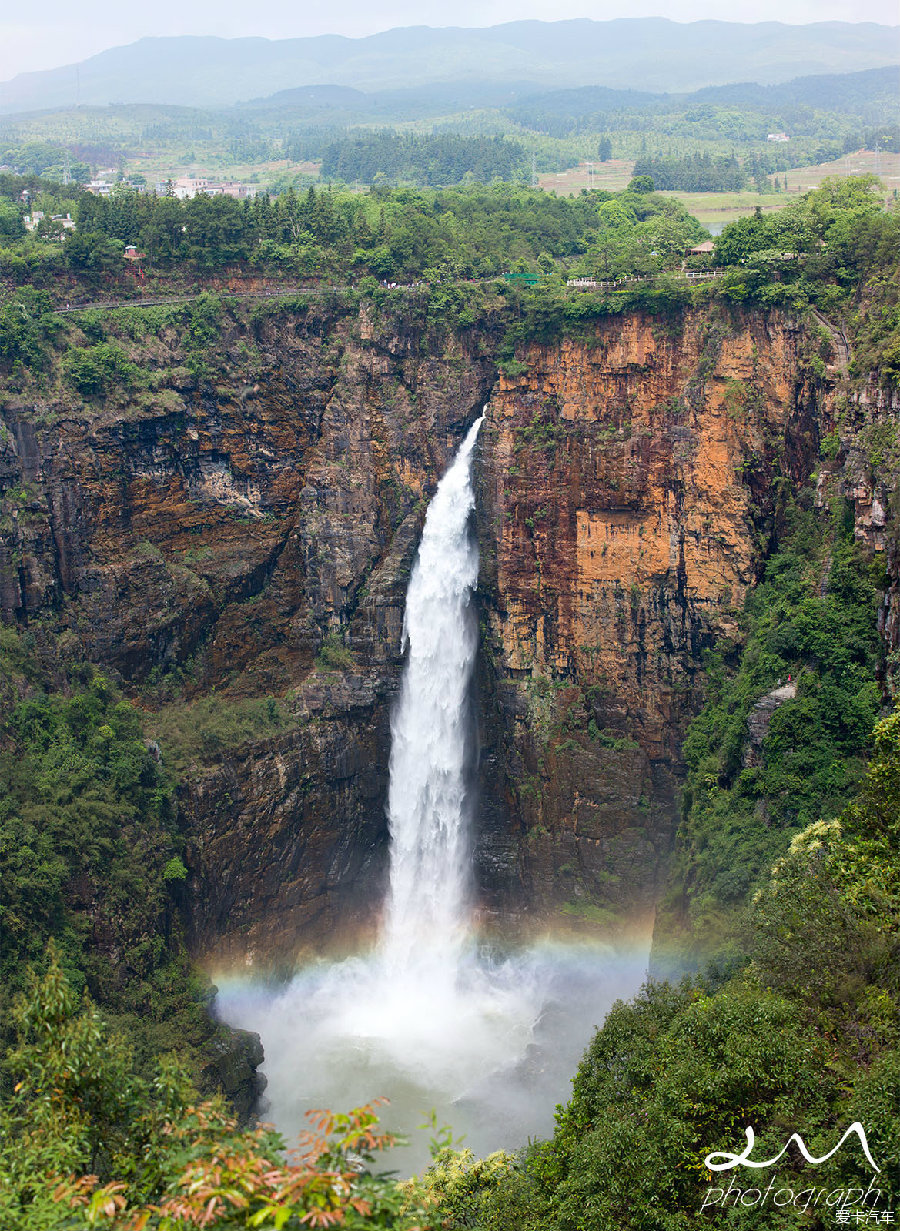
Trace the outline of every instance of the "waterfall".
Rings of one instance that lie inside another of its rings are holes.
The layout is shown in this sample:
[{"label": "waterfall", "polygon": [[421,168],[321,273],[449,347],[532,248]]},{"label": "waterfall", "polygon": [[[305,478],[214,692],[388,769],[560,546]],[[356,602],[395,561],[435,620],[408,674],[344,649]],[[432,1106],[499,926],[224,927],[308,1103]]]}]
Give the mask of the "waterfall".
[{"label": "waterfall", "polygon": [[[471,598],[478,576],[478,552],[469,526],[474,500],[471,478],[472,456],[482,419],[471,428],[430,503],[407,594],[403,637],[409,653],[393,715],[388,810],[390,829],[390,883],[379,940],[373,949],[337,963],[311,962],[281,991],[235,984],[220,991],[219,1003],[226,1020],[260,1032],[265,1048],[269,1115],[288,1136],[302,1128],[307,1107],[350,1108],[383,1094],[391,1099],[387,1127],[409,1132],[432,1107],[478,1153],[521,1145],[528,1137],[552,1131],[554,1106],[564,1095],[592,1028],[617,996],[633,994],[643,978],[647,956],[616,958],[609,949],[545,940],[501,954],[476,945],[469,924],[471,865],[468,780],[470,768],[469,693],[477,646],[477,624]],[[428,1165],[428,1147],[421,1136],[396,1165],[406,1172]]]},{"label": "waterfall", "polygon": [[388,811],[390,824],[390,885],[382,941],[384,962],[397,974],[413,967],[429,967],[452,978],[466,936],[469,872],[468,823],[466,776],[469,745],[467,701],[477,647],[477,623],[470,599],[478,577],[478,551],[468,522],[475,503],[471,477],[473,451],[482,420],[472,426],[430,503],[407,594],[404,635],[409,654],[393,719]]}]

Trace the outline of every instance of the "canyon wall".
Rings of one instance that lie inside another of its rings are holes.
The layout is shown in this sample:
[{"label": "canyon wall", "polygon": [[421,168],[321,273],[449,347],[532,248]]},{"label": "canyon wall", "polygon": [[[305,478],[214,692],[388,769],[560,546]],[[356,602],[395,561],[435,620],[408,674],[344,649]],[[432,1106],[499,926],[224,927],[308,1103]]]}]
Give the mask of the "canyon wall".
[{"label": "canyon wall", "polygon": [[[736,639],[739,607],[777,530],[785,495],[819,468],[819,437],[832,430],[838,369],[822,372],[826,343],[811,327],[782,314],[708,309],[673,318],[608,318],[565,339],[527,346],[507,376],[497,373],[500,325],[448,333],[426,318],[410,299],[388,311],[320,303],[227,318],[203,377],[184,370],[179,339],[164,331],[134,357],[158,375],[154,392],[90,402],[6,400],[0,437],[0,606],[3,618],[30,633],[36,651],[65,665],[93,661],[120,681],[178,774],[188,877],[183,904],[193,951],[208,967],[292,965],[304,952],[346,946],[373,924],[386,869],[386,800],[390,704],[400,674],[404,593],[427,499],[466,428],[488,403],[477,459],[482,648],[478,686],[481,797],[476,862],[484,922],[500,930],[564,925],[577,930],[648,933],[677,823],[681,737],[703,698],[704,648]],[[837,459],[821,473],[857,499],[860,533],[876,541],[886,495],[861,460],[853,474]],[[897,625],[895,601],[883,622]]]},{"label": "canyon wall", "polygon": [[500,380],[483,437],[482,522],[485,723],[483,737],[490,770],[482,782],[491,822],[480,850],[480,873],[506,917],[533,914],[578,928],[632,928],[647,936],[678,819],[679,749],[687,722],[703,702],[703,650],[738,636],[737,615],[778,522],[784,494],[806,482],[815,467],[828,412],[808,368],[810,339],[798,323],[780,314],[690,313],[671,324],[638,315],[602,322],[589,338],[527,348],[525,374]]},{"label": "canyon wall", "polygon": [[[66,665],[87,659],[112,674],[142,709],[164,757],[177,762],[189,877],[184,898],[192,946],[208,966],[293,960],[308,946],[341,946],[370,923],[384,884],[390,700],[399,675],[405,586],[427,500],[469,423],[486,400],[497,374],[476,337],[467,344],[408,318],[313,304],[253,320],[238,315],[223,328],[208,378],[196,380],[180,366],[180,338],[163,336],[134,357],[163,377],[159,392],[90,403],[6,404],[0,446],[4,520],[0,525],[0,605],[4,619],[28,631],[37,651]],[[249,698],[267,699],[273,721],[247,735],[245,712]],[[177,729],[188,741],[180,752],[165,735]]]}]

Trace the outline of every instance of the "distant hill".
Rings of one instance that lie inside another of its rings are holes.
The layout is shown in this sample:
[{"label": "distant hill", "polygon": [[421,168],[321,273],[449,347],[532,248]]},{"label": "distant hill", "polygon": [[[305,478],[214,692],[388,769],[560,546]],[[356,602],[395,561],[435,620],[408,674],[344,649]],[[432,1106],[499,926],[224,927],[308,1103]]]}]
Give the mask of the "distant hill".
[{"label": "distant hill", "polygon": [[535,94],[539,87],[535,82],[464,80],[413,86],[407,88],[369,92],[338,86],[309,86],[279,91],[272,95],[236,105],[239,111],[270,114],[289,112],[293,118],[301,115],[310,117],[326,111],[333,112],[338,122],[351,119],[384,118],[388,120],[418,119],[451,114],[474,108],[496,108],[511,107]]},{"label": "distant hill", "polygon": [[900,62],[900,28],[868,23],[819,22],[803,25],[773,23],[743,24],[714,21],[676,23],[660,17],[606,21],[515,22],[483,29],[409,27],[357,39],[334,36],[273,41],[259,38],[227,39],[189,36],[143,39],[60,69],[22,74],[0,85],[0,113],[85,105],[148,103],[220,107],[283,90],[329,85],[365,91],[386,91],[445,82],[528,82],[541,89],[593,85],[624,91],[639,83],[642,91],[685,92],[744,79],[768,86],[803,75],[854,72]]},{"label": "distant hill", "polygon": [[706,88],[687,93],[659,93],[594,86],[548,91],[536,90],[532,82],[462,81],[371,93],[339,86],[312,86],[278,92],[272,96],[238,105],[232,115],[251,115],[260,122],[282,121],[337,126],[381,121],[385,123],[461,114],[470,109],[495,108],[525,127],[558,135],[559,120],[568,131],[603,129],[623,116],[639,113],[662,114],[710,107],[727,107],[774,117],[790,115],[798,107],[857,116],[861,123],[880,123],[900,116],[900,68],[890,67],[851,73],[806,76],[767,86],[747,82]]},{"label": "distant hill", "polygon": [[772,85],[762,85],[750,82],[708,87],[686,94],[662,94],[593,86],[533,94],[506,108],[506,114],[524,125],[553,132],[552,120],[574,120],[587,129],[603,127],[612,113],[661,112],[704,106],[721,106],[771,114],[798,107],[867,115],[896,114],[900,108],[900,67],[891,66],[852,73],[811,75]]},{"label": "distant hill", "polygon": [[738,84],[708,87],[695,92],[692,101],[767,109],[797,105],[803,105],[826,110],[849,110],[880,101],[891,102],[896,106],[900,100],[900,67],[893,65],[887,67],[852,73],[811,75],[774,85],[765,86],[747,82]]}]

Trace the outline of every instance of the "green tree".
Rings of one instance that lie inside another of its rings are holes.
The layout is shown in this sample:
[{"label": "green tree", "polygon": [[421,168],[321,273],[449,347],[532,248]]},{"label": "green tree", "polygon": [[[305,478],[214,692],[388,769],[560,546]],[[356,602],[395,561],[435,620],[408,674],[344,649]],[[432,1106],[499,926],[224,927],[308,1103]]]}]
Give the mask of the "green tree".
[{"label": "green tree", "polygon": [[21,211],[11,202],[0,198],[0,240],[16,240],[24,237],[26,233]]},{"label": "green tree", "polygon": [[108,274],[121,272],[123,247],[100,232],[86,232],[79,230],[68,232],[64,248],[66,262],[71,270],[81,276],[96,278]]},{"label": "green tree", "polygon": [[79,350],[69,350],[63,358],[63,369],[67,378],[75,389],[85,397],[103,396],[113,385],[130,389],[140,382],[140,372],[136,365],[130,361],[123,349],[114,343],[102,342]]},{"label": "green tree", "polygon": [[266,1128],[240,1130],[219,1099],[200,1103],[186,1078],[170,1058],[161,1062],[154,1080],[136,1074],[128,1048],[112,1034],[89,1001],[79,1004],[51,949],[46,976],[33,980],[15,1012],[20,1041],[6,1062],[15,1080],[14,1092],[0,1110],[0,1218],[4,1227],[44,1231],[69,1231],[78,1225],[168,1231],[177,1226],[210,1226],[226,1231],[255,1228],[259,1231],[301,1231],[302,1227],[340,1225],[352,1230],[412,1231],[422,1211],[413,1194],[401,1190],[392,1178],[373,1173],[376,1154],[393,1140],[378,1131],[374,1108],[360,1108],[348,1114],[311,1113],[312,1129],[302,1136],[299,1162],[287,1160],[282,1139]]},{"label": "green tree", "polygon": [[47,343],[53,335],[55,322],[50,313],[52,306],[49,296],[45,292],[24,287],[0,303],[0,363],[7,367],[17,362],[31,368],[42,368],[47,360]]}]

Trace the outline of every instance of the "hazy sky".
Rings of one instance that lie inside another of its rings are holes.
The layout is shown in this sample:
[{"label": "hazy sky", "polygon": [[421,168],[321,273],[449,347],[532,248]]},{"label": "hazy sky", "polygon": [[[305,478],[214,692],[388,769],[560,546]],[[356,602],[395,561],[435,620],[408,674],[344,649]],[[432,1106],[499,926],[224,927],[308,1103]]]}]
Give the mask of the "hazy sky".
[{"label": "hazy sky", "polygon": [[0,17],[0,80],[7,80],[18,73],[76,62],[107,48],[148,36],[187,34],[209,34],[227,37],[256,35],[271,38],[299,37],[327,33],[360,36],[402,25],[483,26],[527,18],[550,20],[580,16],[601,20],[618,17],[664,16],[681,22],[708,18],[750,22],[775,20],[793,23],[827,20],[871,21],[894,25],[898,22],[897,0],[732,0],[726,9],[719,0],[454,0],[384,0],[376,6],[369,0],[348,0],[320,7],[291,0],[268,0],[258,7],[241,0],[156,0],[152,3],[130,5],[118,0],[39,0],[31,5],[18,0],[4,0]]}]

